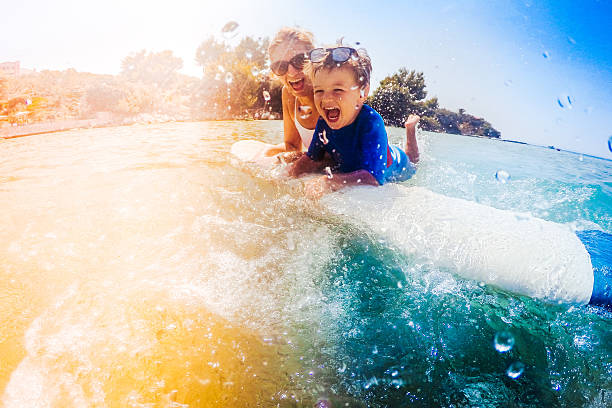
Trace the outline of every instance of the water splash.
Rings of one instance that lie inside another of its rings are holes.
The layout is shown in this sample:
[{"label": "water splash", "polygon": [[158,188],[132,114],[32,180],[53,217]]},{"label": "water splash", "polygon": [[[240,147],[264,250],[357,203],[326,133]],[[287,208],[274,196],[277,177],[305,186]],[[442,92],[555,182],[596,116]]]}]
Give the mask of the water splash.
[{"label": "water splash", "polygon": [[315,405],[315,408],[330,408],[332,407],[332,403],[327,399],[325,398],[321,398],[319,399],[318,399]]},{"label": "water splash", "polygon": [[510,365],[506,371],[506,373],[510,378],[515,379],[519,378],[523,373],[525,368],[525,366],[522,362],[518,361],[511,363]]},{"label": "water splash", "polygon": [[495,173],[495,177],[497,181],[503,184],[504,184],[508,183],[511,177],[509,173],[507,171],[500,169]]},{"label": "water splash", "polygon": [[495,334],[494,341],[494,347],[498,352],[503,353],[510,351],[514,347],[515,340],[513,336],[510,332],[506,331],[502,331]]},{"label": "water splash", "polygon": [[326,167],[324,168],[326,169],[324,169],[328,179],[332,179],[333,178],[333,174],[330,167],[328,166]]},{"label": "water splash", "polygon": [[371,388],[372,386],[377,385],[378,385],[378,379],[375,377],[373,377],[366,381],[366,382],[364,385],[364,387],[366,390]]},{"label": "water splash", "polygon": [[229,21],[222,27],[221,32],[224,38],[229,39],[233,38],[238,34],[237,29],[239,25],[237,22],[233,21]]},{"label": "water splash", "polygon": [[301,119],[305,119],[309,118],[312,114],[312,109],[311,107],[306,105],[303,105],[299,107],[300,113],[300,117]]},{"label": "water splash", "polygon": [[325,145],[329,142],[326,135],[326,130],[324,129],[323,131],[319,133],[319,138],[321,142]]}]

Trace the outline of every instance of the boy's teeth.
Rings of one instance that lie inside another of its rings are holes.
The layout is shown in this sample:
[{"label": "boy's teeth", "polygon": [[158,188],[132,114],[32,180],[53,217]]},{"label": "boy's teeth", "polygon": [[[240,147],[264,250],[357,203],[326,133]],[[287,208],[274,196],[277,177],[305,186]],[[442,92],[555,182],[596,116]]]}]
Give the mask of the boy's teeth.
[{"label": "boy's teeth", "polygon": [[330,120],[336,120],[338,119],[340,114],[340,110],[337,108],[325,108],[327,118]]}]

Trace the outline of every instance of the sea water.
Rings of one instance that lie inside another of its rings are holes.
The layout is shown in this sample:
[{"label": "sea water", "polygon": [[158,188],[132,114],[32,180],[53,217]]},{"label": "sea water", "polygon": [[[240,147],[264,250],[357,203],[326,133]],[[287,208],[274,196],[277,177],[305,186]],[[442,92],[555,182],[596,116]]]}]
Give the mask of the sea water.
[{"label": "sea water", "polygon": [[[228,154],[232,142],[249,138],[274,143],[281,141],[282,122],[235,122],[176,123],[79,130],[0,141],[0,394],[3,407],[127,406],[132,407],[251,407],[336,406],[340,407],[455,406],[603,407],[612,405],[612,315],[600,308],[550,304],[516,295],[464,279],[426,259],[404,255],[375,234],[328,216],[290,184],[278,183],[233,161]],[[573,230],[596,229],[612,232],[612,162],[550,149],[485,139],[423,132],[418,135],[422,162],[407,186],[422,186],[434,192],[569,225]],[[389,128],[390,140],[401,144],[404,130]]]}]

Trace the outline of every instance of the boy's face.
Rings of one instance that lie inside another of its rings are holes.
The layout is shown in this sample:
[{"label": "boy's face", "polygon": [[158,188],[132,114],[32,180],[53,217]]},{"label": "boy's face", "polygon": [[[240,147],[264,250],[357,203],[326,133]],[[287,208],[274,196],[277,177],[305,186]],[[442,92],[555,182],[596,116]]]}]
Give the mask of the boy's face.
[{"label": "boy's face", "polygon": [[315,105],[320,114],[332,129],[339,129],[353,123],[358,115],[364,102],[367,97],[369,86],[362,88],[355,78],[355,74],[352,68],[346,65],[340,67],[331,69],[323,69],[314,74],[313,83]]}]

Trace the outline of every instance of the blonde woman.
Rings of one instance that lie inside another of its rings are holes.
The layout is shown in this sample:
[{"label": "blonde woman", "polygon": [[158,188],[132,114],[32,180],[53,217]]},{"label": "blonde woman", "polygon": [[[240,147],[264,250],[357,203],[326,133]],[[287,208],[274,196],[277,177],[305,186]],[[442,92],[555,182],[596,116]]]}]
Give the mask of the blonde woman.
[{"label": "blonde woman", "polygon": [[274,37],[269,47],[270,65],[272,71],[283,83],[282,94],[284,142],[266,149],[265,155],[269,156],[287,152],[297,152],[284,155],[285,159],[294,160],[305,150],[309,147],[319,115],[315,107],[312,84],[308,76],[303,73],[303,66],[308,54],[314,47],[313,35],[304,29],[284,27]]}]

